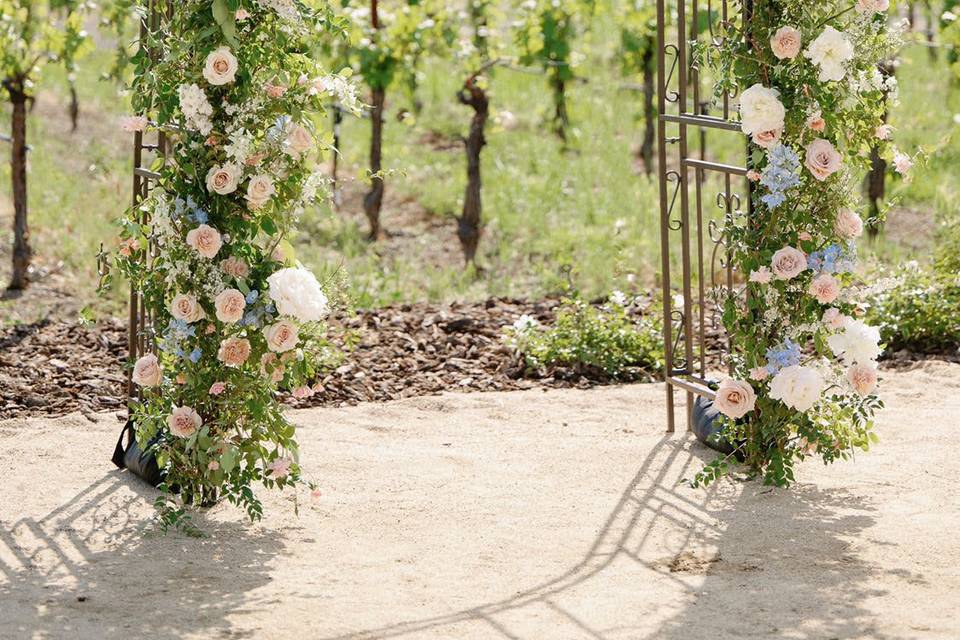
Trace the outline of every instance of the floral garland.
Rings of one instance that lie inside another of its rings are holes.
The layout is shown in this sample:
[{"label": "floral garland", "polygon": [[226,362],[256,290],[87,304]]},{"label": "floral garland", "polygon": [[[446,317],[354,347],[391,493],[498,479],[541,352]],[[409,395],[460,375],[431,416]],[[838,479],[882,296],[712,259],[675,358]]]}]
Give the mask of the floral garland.
[{"label": "floral garland", "polygon": [[[292,0],[214,1],[170,4],[162,30],[148,35],[134,59],[133,106],[140,115],[124,119],[126,131],[164,130],[172,146],[151,196],[125,215],[116,265],[136,286],[153,321],[156,350],[133,363],[132,379],[141,389],[142,400],[131,406],[139,444],[153,447],[169,488],[178,488],[183,506],[225,499],[244,508],[253,520],[263,512],[251,485],[286,487],[302,479],[293,427],[283,416],[277,397],[278,386],[288,388],[298,397],[311,396],[317,361],[328,353],[323,322],[329,301],[313,273],[296,263],[287,238],[304,208],[326,193],[326,183],[317,166],[318,153],[330,147],[316,138],[311,119],[332,98],[357,113],[360,108],[353,86],[341,75],[325,73],[309,54],[318,34],[332,33],[330,14],[319,14]],[[168,492],[161,503],[178,513],[174,499]]]},{"label": "floral garland", "polygon": [[[771,484],[783,485],[792,482],[794,461],[816,453],[827,463],[867,447],[873,439],[873,415],[883,405],[876,395],[880,333],[860,320],[865,308],[857,301],[861,284],[855,273],[856,241],[865,227],[858,210],[856,172],[869,167],[869,150],[877,146],[902,174],[910,170],[912,158],[890,146],[892,130],[882,119],[889,99],[896,99],[896,80],[883,75],[879,66],[897,47],[900,31],[887,23],[888,0],[825,1],[793,0],[756,0],[742,27],[729,26],[719,45],[697,49],[718,75],[718,92],[734,94],[744,86],[739,102],[742,130],[751,140],[748,180],[753,181],[751,215],[726,219],[725,234],[734,266],[749,276],[744,301],[729,297],[724,307],[724,323],[740,350],[732,356],[735,376],[720,383],[714,404],[725,417],[725,436],[738,447],[735,454]],[[708,483],[729,470],[730,455],[708,464],[694,482]]]}]

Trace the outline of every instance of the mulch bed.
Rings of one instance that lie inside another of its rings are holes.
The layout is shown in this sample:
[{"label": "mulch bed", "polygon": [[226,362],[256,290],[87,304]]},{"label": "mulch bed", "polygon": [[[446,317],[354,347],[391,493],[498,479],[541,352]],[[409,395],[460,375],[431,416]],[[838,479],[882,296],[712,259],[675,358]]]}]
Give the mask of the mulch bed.
[{"label": "mulch bed", "polygon": [[[543,372],[539,378],[525,378],[522,364],[502,341],[503,329],[525,313],[548,325],[560,300],[529,301],[510,299],[492,299],[485,302],[443,306],[427,304],[406,304],[332,317],[330,324],[330,338],[340,346],[349,337],[356,342],[342,365],[319,380],[323,390],[307,400],[283,399],[293,407],[338,406],[454,391],[497,391],[544,387],[584,387],[613,382],[601,372],[564,369]],[[37,415],[59,415],[78,410],[87,415],[100,411],[125,408],[123,362],[126,357],[126,323],[110,320],[87,326],[59,321],[47,321],[0,329],[0,419]],[[649,380],[658,373],[636,369],[619,381]]]}]

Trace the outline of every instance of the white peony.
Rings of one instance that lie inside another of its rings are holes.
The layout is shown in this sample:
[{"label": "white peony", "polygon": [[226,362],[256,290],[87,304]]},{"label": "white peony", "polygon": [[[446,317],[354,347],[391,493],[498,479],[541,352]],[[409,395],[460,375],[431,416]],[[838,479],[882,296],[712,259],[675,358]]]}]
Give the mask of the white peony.
[{"label": "white peony", "polygon": [[769,395],[773,399],[779,400],[789,407],[801,411],[807,411],[819,400],[826,382],[816,370],[800,365],[794,365],[780,370],[771,381]]},{"label": "white peony", "polygon": [[841,358],[844,363],[849,366],[857,363],[864,364],[875,361],[882,351],[879,345],[881,337],[878,329],[853,318],[847,317],[843,324],[843,330],[828,337],[827,343],[835,355]]},{"label": "white peony", "polygon": [[750,135],[783,129],[785,121],[786,110],[780,100],[778,91],[759,84],[755,84],[744,92],[740,99],[741,128],[745,134]]},{"label": "white peony", "polygon": [[276,305],[278,312],[282,315],[292,316],[303,322],[319,321],[325,317],[329,311],[327,299],[318,281],[310,271],[302,267],[281,269],[267,278],[269,286],[269,295]]},{"label": "white peony", "polygon": [[823,82],[830,81],[841,81],[846,75],[846,63],[854,57],[854,48],[852,43],[846,35],[828,25],[821,34],[810,45],[804,55],[820,68],[819,80]]}]

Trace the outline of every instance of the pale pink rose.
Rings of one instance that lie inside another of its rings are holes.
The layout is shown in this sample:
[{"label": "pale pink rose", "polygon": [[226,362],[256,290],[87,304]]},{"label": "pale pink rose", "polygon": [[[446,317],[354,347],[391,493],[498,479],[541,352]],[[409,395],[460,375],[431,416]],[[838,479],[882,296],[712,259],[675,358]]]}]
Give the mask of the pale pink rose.
[{"label": "pale pink rose", "polygon": [[215,460],[211,460],[208,464],[208,469],[212,471],[214,471],[219,470],[220,466],[219,462]]},{"label": "pale pink rose", "polygon": [[840,154],[828,140],[822,139],[814,139],[806,148],[805,165],[814,177],[820,181],[824,181],[840,169],[842,162],[842,158]]},{"label": "pale pink rose", "polygon": [[265,91],[268,96],[275,99],[283,96],[286,92],[286,88],[282,86],[269,83],[267,83],[263,86]]},{"label": "pale pink rose", "polygon": [[901,174],[902,176],[906,176],[913,167],[914,163],[912,159],[908,154],[899,151],[895,153],[893,160],[894,167],[897,173]]},{"label": "pale pink rose", "polygon": [[308,386],[300,386],[293,390],[292,394],[294,398],[300,399],[304,399],[310,397],[314,394],[313,390]]},{"label": "pale pink rose", "polygon": [[321,498],[322,494],[321,490],[319,489],[313,489],[310,494],[312,499],[316,500]]},{"label": "pale pink rose", "polygon": [[820,112],[818,112],[808,117],[805,125],[811,130],[817,132],[823,132],[826,128],[826,123]]},{"label": "pale pink rose", "polygon": [[800,52],[802,45],[802,33],[794,27],[786,26],[781,28],[776,32],[771,40],[771,48],[775,56],[780,60],[791,59],[795,58]]},{"label": "pale pink rose", "polygon": [[215,325],[211,323],[206,326],[205,331],[205,335],[209,335],[215,332],[217,330],[216,329]]},{"label": "pale pink rose", "polygon": [[857,0],[856,6],[856,10],[861,13],[880,13],[888,11],[890,5],[889,0]]},{"label": "pale pink rose", "polygon": [[812,236],[809,232],[803,231],[798,234],[798,239],[802,241],[808,241],[812,240]]},{"label": "pale pink rose", "polygon": [[120,254],[126,257],[130,257],[139,247],[137,240],[132,238],[126,240],[121,243],[118,250]]},{"label": "pale pink rose", "polygon": [[217,146],[219,141],[218,137],[215,135],[211,135],[206,138],[205,143],[204,141],[205,146],[212,147]]},{"label": "pale pink rose", "polygon": [[295,348],[299,339],[297,326],[289,320],[282,319],[277,322],[264,328],[263,331],[269,349],[274,352],[281,353]]},{"label": "pale pink rose", "polygon": [[801,251],[793,247],[787,246],[777,251],[772,258],[772,271],[777,278],[783,280],[788,280],[795,277],[807,269],[807,259],[805,254]]},{"label": "pale pink rose", "polygon": [[241,279],[246,278],[249,274],[249,268],[246,262],[239,258],[231,256],[221,262],[220,267],[222,271],[235,278]]},{"label": "pale pink rose", "polygon": [[246,306],[245,297],[241,292],[235,289],[226,289],[215,297],[214,303],[217,318],[221,321],[227,323],[236,323],[242,318]]},{"label": "pale pink rose", "polygon": [[747,179],[752,182],[758,182],[762,177],[760,173],[754,170],[749,170],[746,175]]},{"label": "pale pink rose", "polygon": [[203,318],[205,314],[196,297],[191,294],[178,294],[172,300],[169,307],[169,311],[174,318],[178,320],[182,320],[189,323],[195,322]]},{"label": "pale pink rose", "polygon": [[248,207],[252,210],[260,209],[275,193],[275,188],[270,177],[266,175],[257,175],[250,178],[245,198],[248,203]]},{"label": "pale pink rose", "polygon": [[893,129],[889,124],[882,124],[876,128],[875,133],[875,137],[880,140],[888,140],[891,138]]},{"label": "pale pink rose", "polygon": [[139,386],[148,387],[158,386],[162,380],[162,370],[155,354],[148,354],[138,359],[135,364],[132,375],[132,381]]},{"label": "pale pink rose", "polygon": [[861,236],[863,232],[863,221],[855,212],[848,208],[843,208],[838,211],[834,226],[835,233],[845,239],[852,240]]},{"label": "pale pink rose", "polygon": [[772,278],[772,273],[768,267],[764,266],[750,273],[749,280],[751,282],[761,284],[767,284],[771,282]]},{"label": "pale pink rose", "polygon": [[287,136],[286,141],[286,152],[294,158],[298,158],[313,146],[314,142],[309,132],[302,125],[294,124]]},{"label": "pale pink rose", "polygon": [[120,119],[121,129],[126,132],[144,132],[148,125],[148,119],[143,116],[125,116]]},{"label": "pale pink rose", "polygon": [[211,52],[206,58],[203,73],[204,78],[211,84],[216,86],[228,84],[234,82],[236,73],[238,69],[238,61],[227,46],[222,46]]},{"label": "pale pink rose", "polygon": [[187,438],[194,434],[202,425],[202,420],[198,413],[192,408],[188,406],[174,407],[172,411],[167,418],[167,424],[172,435],[183,438]]},{"label": "pale pink rose", "polygon": [[248,340],[241,338],[232,337],[221,342],[218,352],[218,360],[231,367],[238,367],[245,363],[251,352],[251,346]]},{"label": "pale pink rose", "polygon": [[278,458],[268,463],[266,468],[271,473],[271,477],[275,479],[282,479],[289,475],[291,469],[292,461],[288,458],[284,457],[282,458]]},{"label": "pale pink rose", "polygon": [[226,384],[221,381],[217,381],[212,384],[209,390],[209,394],[214,396],[218,396],[224,392],[226,388]]},{"label": "pale pink rose", "polygon": [[250,16],[249,12],[243,8],[239,8],[235,13],[235,19],[238,21],[243,21],[249,18]]},{"label": "pale pink rose", "polygon": [[283,379],[285,371],[285,367],[280,361],[276,354],[268,351],[261,356],[261,372],[265,375],[270,375],[270,382],[277,383]]},{"label": "pale pink rose", "polygon": [[734,419],[739,419],[755,409],[756,395],[751,385],[744,381],[727,378],[718,387],[714,404],[720,413]]},{"label": "pale pink rose", "polygon": [[760,382],[764,381],[769,375],[769,372],[766,367],[759,366],[752,369],[749,374],[749,377],[754,380]]},{"label": "pale pink rose", "polygon": [[847,372],[847,379],[859,395],[864,396],[868,395],[876,389],[878,382],[878,372],[876,367],[873,363],[859,364],[859,363],[850,367]]},{"label": "pale pink rose", "polygon": [[763,148],[772,148],[778,144],[782,135],[783,131],[782,129],[777,129],[775,130],[763,131],[753,134],[752,139],[753,143]]},{"label": "pale pink rose", "polygon": [[268,154],[264,152],[252,154],[245,159],[244,163],[249,166],[255,166],[259,165],[262,160],[266,158]]},{"label": "pale pink rose", "polygon": [[202,224],[188,232],[186,239],[187,244],[197,251],[202,256],[211,259],[216,256],[223,244],[223,241],[219,232],[214,228],[206,224]]},{"label": "pale pink rose", "polygon": [[822,317],[822,323],[831,329],[838,330],[844,326],[846,320],[846,316],[840,312],[840,310],[836,308],[829,308],[824,313]]},{"label": "pale pink rose", "polygon": [[808,292],[822,304],[829,304],[836,300],[840,294],[840,284],[831,274],[821,274],[813,279],[808,290]]},{"label": "pale pink rose", "polygon": [[230,163],[222,165],[216,165],[210,168],[206,176],[206,186],[208,191],[216,193],[220,195],[227,195],[234,192],[237,188],[241,176],[241,172],[238,166]]}]

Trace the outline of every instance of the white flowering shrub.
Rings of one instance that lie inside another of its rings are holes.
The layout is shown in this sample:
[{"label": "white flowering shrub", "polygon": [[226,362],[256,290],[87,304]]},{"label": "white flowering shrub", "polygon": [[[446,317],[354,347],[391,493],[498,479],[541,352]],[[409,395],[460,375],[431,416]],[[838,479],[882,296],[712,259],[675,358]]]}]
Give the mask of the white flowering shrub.
[{"label": "white flowering shrub", "polygon": [[793,462],[815,452],[828,462],[869,446],[874,412],[882,406],[876,394],[878,380],[877,359],[881,351],[879,330],[862,322],[861,279],[857,274],[855,242],[863,230],[856,174],[869,167],[869,150],[877,145],[901,174],[909,171],[912,159],[891,144],[891,130],[883,121],[888,99],[896,99],[896,82],[878,69],[897,47],[899,30],[888,25],[888,0],[826,1],[756,0],[751,19],[724,24],[722,36],[696,53],[719,74],[718,92],[738,93],[742,132],[751,138],[748,179],[752,181],[753,214],[729,215],[723,228],[733,263],[749,279],[745,296],[728,298],[722,319],[738,350],[732,355],[735,377],[720,384],[714,404],[726,418],[725,434],[736,446],[735,453],[710,463],[694,480],[695,485],[710,482],[726,472],[733,455],[742,459],[769,484],[783,485],[793,482]]},{"label": "white flowering shrub", "polygon": [[[253,486],[286,487],[302,480],[294,427],[284,418],[276,396],[280,388],[291,389],[298,398],[310,395],[319,359],[328,354],[323,321],[328,311],[328,299],[314,275],[295,262],[289,236],[301,211],[324,194],[324,182],[316,162],[325,146],[313,128],[313,117],[332,96],[349,109],[360,110],[351,82],[327,71],[307,55],[317,38],[333,38],[331,15],[288,0],[244,4],[189,1],[173,4],[161,31],[149,35],[132,61],[137,67],[131,90],[138,115],[124,121],[126,130],[163,129],[171,139],[171,151],[151,196],[125,216],[117,265],[138,289],[154,325],[157,350],[134,363],[133,381],[142,389],[142,400],[131,408],[139,443],[152,446],[169,487],[179,489],[180,504],[168,493],[164,521],[175,521],[185,505],[227,500],[244,508],[252,520],[261,517],[261,507]],[[157,61],[146,55],[150,47],[161,51]]]}]

